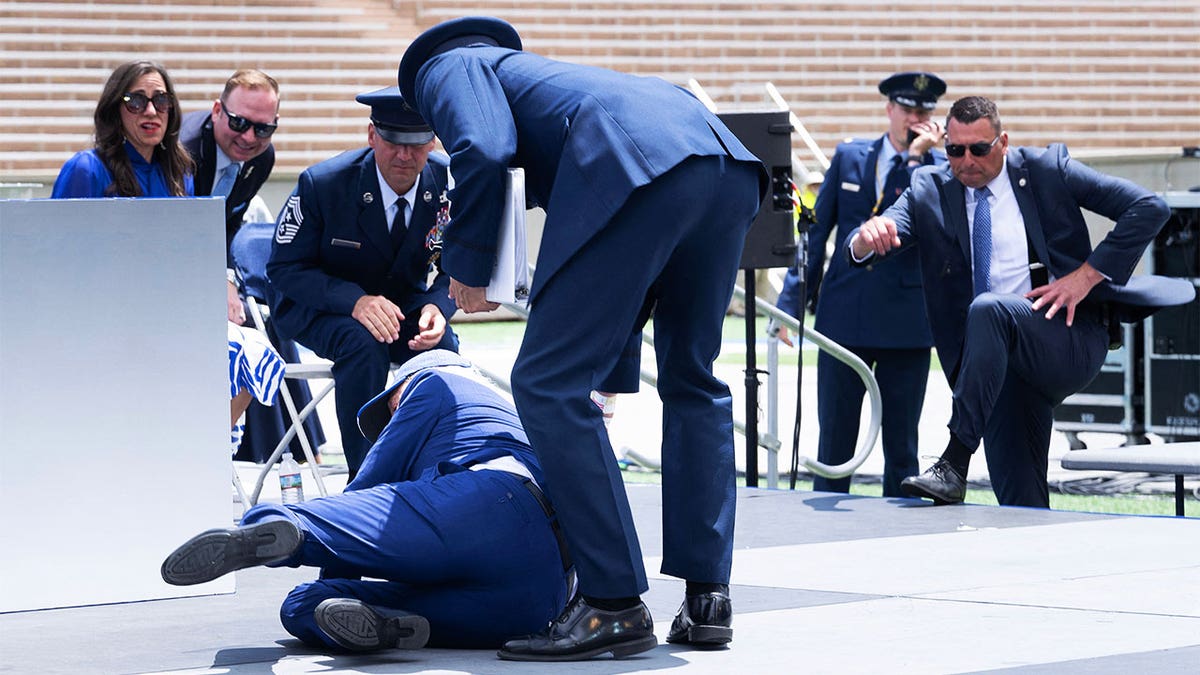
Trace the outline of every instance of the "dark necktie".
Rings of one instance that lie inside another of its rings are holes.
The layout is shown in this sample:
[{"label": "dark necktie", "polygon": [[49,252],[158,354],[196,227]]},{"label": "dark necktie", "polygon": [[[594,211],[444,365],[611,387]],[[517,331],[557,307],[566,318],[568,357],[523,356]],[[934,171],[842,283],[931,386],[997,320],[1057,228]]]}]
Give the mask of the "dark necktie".
[{"label": "dark necktie", "polygon": [[882,172],[882,175],[876,177],[877,188],[878,192],[877,196],[877,200],[872,210],[871,216],[876,215],[882,210],[882,206],[885,199],[886,189],[889,184],[891,176],[901,165],[904,159],[902,155],[898,154],[892,157],[886,170]]},{"label": "dark necktie", "polygon": [[976,190],[976,202],[972,234],[974,294],[976,296],[990,289],[990,266],[992,251],[992,232],[991,211],[988,197],[991,193],[987,186]]},{"label": "dark necktie", "polygon": [[407,230],[405,219],[405,211],[408,204],[406,200],[402,198],[398,198],[394,204],[395,213],[391,227],[390,234],[394,252],[398,252],[404,241]]}]

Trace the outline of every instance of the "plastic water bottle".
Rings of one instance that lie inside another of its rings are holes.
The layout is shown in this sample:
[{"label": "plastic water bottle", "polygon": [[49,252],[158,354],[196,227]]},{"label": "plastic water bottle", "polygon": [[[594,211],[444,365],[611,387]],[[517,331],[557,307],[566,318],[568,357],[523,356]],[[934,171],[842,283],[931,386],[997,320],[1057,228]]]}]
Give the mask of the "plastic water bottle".
[{"label": "plastic water bottle", "polygon": [[278,468],[282,500],[282,504],[292,504],[304,501],[302,481],[299,464],[293,459],[291,452],[284,452]]}]

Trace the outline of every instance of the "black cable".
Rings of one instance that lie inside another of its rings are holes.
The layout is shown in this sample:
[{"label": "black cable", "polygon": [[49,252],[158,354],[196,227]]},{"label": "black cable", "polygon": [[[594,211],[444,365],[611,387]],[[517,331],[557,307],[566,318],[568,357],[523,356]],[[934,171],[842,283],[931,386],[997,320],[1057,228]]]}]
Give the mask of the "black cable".
[{"label": "black cable", "polygon": [[[796,401],[792,443],[792,456],[790,470],[790,489],[795,491],[798,478],[799,468],[798,464],[802,413],[803,346],[805,330],[806,285],[807,271],[807,233],[809,226],[813,221],[812,211],[797,203],[800,214],[798,221],[797,252],[797,267],[799,307],[797,308],[798,327],[795,338],[797,352]],[[793,194],[797,186],[792,182]]]}]

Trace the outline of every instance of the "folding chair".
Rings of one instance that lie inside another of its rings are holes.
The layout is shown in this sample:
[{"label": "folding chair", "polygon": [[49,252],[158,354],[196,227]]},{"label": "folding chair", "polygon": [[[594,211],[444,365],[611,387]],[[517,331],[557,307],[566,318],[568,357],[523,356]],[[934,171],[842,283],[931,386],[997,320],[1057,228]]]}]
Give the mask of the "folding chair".
[{"label": "folding chair", "polygon": [[[249,500],[250,506],[257,504],[266,479],[289,445],[293,438],[298,438],[307,460],[307,464],[322,498],[328,494],[310,442],[303,430],[304,421],[316,411],[317,406],[334,388],[331,362],[316,363],[288,363],[285,367],[284,379],[327,379],[327,384],[312,396],[312,400],[303,408],[298,410],[287,386],[280,386],[279,395],[292,422],[261,470]],[[248,295],[246,299],[255,328],[265,332],[265,320],[261,309],[255,299]]]},{"label": "folding chair", "polygon": [[[253,492],[247,497],[235,472],[235,487],[245,509],[257,504],[266,479],[293,439],[298,439],[321,497],[328,494],[313,448],[304,429],[304,421],[316,411],[317,406],[334,388],[331,362],[318,363],[288,363],[285,367],[285,379],[325,379],[329,382],[320,390],[313,393],[311,401],[298,411],[287,384],[280,387],[279,396],[288,414],[291,423],[260,471]],[[272,294],[265,272],[275,225],[270,222],[245,222],[234,237],[231,247],[235,264],[242,278],[249,315],[255,328],[266,334],[267,308],[259,305],[255,297],[270,298]]]}]

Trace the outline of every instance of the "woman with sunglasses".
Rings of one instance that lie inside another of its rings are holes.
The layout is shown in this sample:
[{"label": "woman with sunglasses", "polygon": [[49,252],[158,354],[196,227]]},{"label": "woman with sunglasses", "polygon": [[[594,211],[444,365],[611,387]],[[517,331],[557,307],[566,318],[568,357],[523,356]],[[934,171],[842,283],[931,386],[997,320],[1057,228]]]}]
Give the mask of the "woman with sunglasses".
[{"label": "woman with sunglasses", "polygon": [[179,142],[180,115],[172,82],[165,68],[159,64],[148,61],[132,61],[117,67],[109,77],[94,111],[95,147],[76,154],[65,163],[54,185],[51,198],[148,197],[180,197],[193,195],[193,161]]},{"label": "woman with sunglasses", "polygon": [[[166,197],[193,197],[193,159],[178,139],[181,119],[173,84],[165,68],[151,61],[132,61],[117,67],[110,76],[95,109],[95,148],[75,154],[60,170],[51,198]],[[271,405],[282,380],[282,359],[263,334],[228,323],[231,390],[231,443],[235,453],[240,443],[243,428],[238,423],[253,398],[266,405]]]}]

